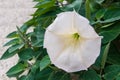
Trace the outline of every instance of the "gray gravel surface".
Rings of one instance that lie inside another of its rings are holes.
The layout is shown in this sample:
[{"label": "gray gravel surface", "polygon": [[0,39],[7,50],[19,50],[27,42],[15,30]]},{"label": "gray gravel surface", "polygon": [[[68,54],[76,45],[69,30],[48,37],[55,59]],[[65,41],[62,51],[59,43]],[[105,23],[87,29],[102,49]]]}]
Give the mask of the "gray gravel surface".
[{"label": "gray gravel surface", "polygon": [[[13,31],[16,30],[16,26],[21,26],[23,23],[31,18],[30,15],[31,14],[35,11],[32,7],[36,4],[31,1],[33,0],[0,0],[0,58],[4,52],[7,48],[8,47],[3,47],[3,44],[7,42],[9,40],[5,38],[7,34],[8,34]],[[6,73],[6,71],[18,61],[18,59],[17,55],[9,59],[5,60],[1,60],[0,63],[0,80],[17,80],[13,78],[8,78],[5,73]]]}]

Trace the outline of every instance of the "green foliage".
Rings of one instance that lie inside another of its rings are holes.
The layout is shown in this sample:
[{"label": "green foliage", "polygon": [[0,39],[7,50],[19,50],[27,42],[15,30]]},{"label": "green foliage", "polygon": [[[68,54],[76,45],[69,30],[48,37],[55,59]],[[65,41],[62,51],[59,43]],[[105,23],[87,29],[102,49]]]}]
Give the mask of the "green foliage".
[{"label": "green foliage", "polygon": [[74,10],[79,11],[80,8],[83,1],[81,0],[76,0],[74,1],[70,4],[64,7],[63,6],[63,10],[68,11],[66,10],[71,11],[69,10],[73,11]]},{"label": "green foliage", "polygon": [[120,75],[120,65],[111,65],[113,66],[109,66],[105,68],[106,75],[105,73],[104,78],[106,80],[119,80],[120,76],[119,73]]},{"label": "green foliage", "polygon": [[18,54],[20,59],[25,61],[30,59],[33,58],[34,51],[30,48],[28,48],[21,50]]},{"label": "green foliage", "polygon": [[90,69],[90,70],[84,72],[80,75],[80,79],[83,80],[101,80],[100,76],[96,73],[96,71]]},{"label": "green foliage", "polygon": [[[56,67],[52,64],[51,63],[48,55],[46,51],[43,47],[44,34],[47,27],[53,22],[57,15],[58,14],[65,11],[71,11],[75,10],[82,15],[86,17],[90,20],[91,25],[95,28],[96,32],[101,36],[103,36],[101,50],[101,52],[98,58],[94,64],[86,71],[80,71],[76,73],[71,73],[78,76],[74,77],[79,79],[77,80],[120,80],[120,1],[118,0],[66,0],[69,2],[65,5],[61,3],[65,0],[33,0],[38,3],[33,7],[37,9],[32,15],[32,19],[31,19],[24,23],[21,27],[17,27],[17,31],[11,32],[13,33],[8,34],[7,38],[10,38],[11,40],[7,42],[4,46],[9,46],[8,48],[2,56],[1,59],[7,59],[15,55],[16,54],[18,55],[19,59],[18,63],[9,70],[8,69],[7,75],[10,77],[15,77],[19,80],[74,80],[70,73],[67,73]],[[33,28],[33,31],[29,32],[28,33],[29,28]],[[28,70],[27,74],[22,73]]]},{"label": "green foliage", "polygon": [[50,60],[48,56],[48,55],[44,57],[43,58],[40,63],[40,71],[41,71],[45,68],[50,64]]},{"label": "green foliage", "polygon": [[20,74],[26,69],[27,65],[28,64],[23,63],[25,64],[19,63],[17,64],[10,69],[6,74],[7,74],[7,76],[11,77],[15,76],[14,77],[19,75]]}]

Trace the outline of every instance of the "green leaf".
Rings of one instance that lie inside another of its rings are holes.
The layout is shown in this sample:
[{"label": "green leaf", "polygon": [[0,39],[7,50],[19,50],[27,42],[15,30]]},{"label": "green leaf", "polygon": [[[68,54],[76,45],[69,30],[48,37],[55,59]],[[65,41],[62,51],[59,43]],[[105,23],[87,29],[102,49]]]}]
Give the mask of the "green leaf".
[{"label": "green leaf", "polygon": [[34,33],[34,34],[31,38],[32,46],[40,47],[43,46],[44,34],[45,32],[42,28],[41,30],[41,26],[40,28],[39,26],[35,28]]},{"label": "green leaf", "polygon": [[50,80],[48,79],[50,75],[53,71],[49,68],[45,68],[45,69],[39,72],[39,69],[36,75],[35,76],[35,80]]},{"label": "green leaf", "polygon": [[101,9],[95,14],[97,15],[95,15],[97,20],[99,20],[104,17],[104,15],[106,11],[105,9]]},{"label": "green leaf", "polygon": [[101,68],[101,65],[103,54],[107,45],[107,44],[103,45],[102,45],[100,54],[96,61],[94,65],[98,70]]},{"label": "green leaf", "polygon": [[18,38],[14,38],[16,39],[13,39],[6,43],[4,46],[14,45],[19,43],[19,39]]},{"label": "green leaf", "polygon": [[35,62],[36,63],[32,65],[31,70],[32,74],[33,73],[37,72],[35,71],[39,69],[40,60],[38,60]]},{"label": "green leaf", "polygon": [[115,64],[120,65],[120,53],[117,49],[114,43],[112,43],[110,48],[109,51],[107,62],[111,64]]},{"label": "green leaf", "polygon": [[35,8],[43,8],[50,7],[54,6],[55,0],[46,0],[41,2],[39,2],[36,6],[35,4]]},{"label": "green leaf", "polygon": [[111,8],[113,9],[108,9],[105,14],[104,17],[104,21],[100,22],[102,23],[106,23],[115,21],[120,20],[120,8]]},{"label": "green leaf", "polygon": [[37,10],[36,11],[32,16],[40,16],[46,13],[55,9],[57,8],[53,6],[54,7],[44,8],[40,8]]},{"label": "green leaf", "polygon": [[[20,31],[23,33],[25,33],[27,30],[27,28],[28,30],[30,26],[26,25],[28,24],[24,24],[20,27]],[[19,34],[20,34],[20,33],[19,32]]]},{"label": "green leaf", "polygon": [[31,46],[39,47],[43,46],[43,40],[37,40],[31,44],[33,45]]},{"label": "green leaf", "polygon": [[26,43],[26,46],[29,46],[29,41],[25,34],[21,31],[19,27],[17,27],[19,37],[22,41],[25,45]]},{"label": "green leaf", "polygon": [[80,80],[101,80],[100,76],[96,73],[97,72],[93,70],[90,70],[86,71],[82,74],[80,76]]},{"label": "green leaf", "polygon": [[109,66],[105,68],[105,72],[104,79],[107,80],[116,80],[117,77],[118,79],[120,72],[120,65],[112,65],[110,66]]},{"label": "green leaf", "polygon": [[11,46],[8,51],[10,52],[8,53],[11,53],[17,50],[22,48],[24,45],[25,44],[16,44],[12,46]]},{"label": "green leaf", "polygon": [[21,76],[18,80],[35,80],[34,77],[35,79],[35,74],[34,74],[30,72],[26,75]]},{"label": "green leaf", "polygon": [[13,38],[18,37],[17,31],[15,31],[7,35],[7,38]]},{"label": "green leaf", "polygon": [[9,47],[5,52],[0,59],[7,59],[13,56],[18,52],[16,51],[10,53],[9,50]]},{"label": "green leaf", "polygon": [[30,48],[26,48],[28,49],[24,49],[18,53],[19,56],[21,60],[28,60],[32,58],[34,53],[34,51]]},{"label": "green leaf", "polygon": [[19,73],[24,71],[26,68],[27,67],[23,64],[19,63],[17,64],[10,69],[9,70],[6,74],[8,74],[6,75],[10,77],[15,75]]},{"label": "green leaf", "polygon": [[102,43],[105,43],[110,42],[116,38],[120,33],[120,27],[119,26],[120,24],[117,24],[111,27],[106,30],[101,31],[100,34],[102,37],[103,35]]},{"label": "green leaf", "polygon": [[71,10],[72,12],[74,10],[78,12],[80,10],[82,2],[84,1],[80,0],[74,0],[73,2],[65,7],[63,7],[63,10],[67,11]]},{"label": "green leaf", "polygon": [[41,71],[47,67],[50,63],[50,60],[48,55],[47,55],[44,57],[43,58],[40,62],[40,71]]},{"label": "green leaf", "polygon": [[101,65],[101,69],[105,69],[104,68],[107,58],[110,46],[110,41],[106,46],[104,52],[103,53]]}]

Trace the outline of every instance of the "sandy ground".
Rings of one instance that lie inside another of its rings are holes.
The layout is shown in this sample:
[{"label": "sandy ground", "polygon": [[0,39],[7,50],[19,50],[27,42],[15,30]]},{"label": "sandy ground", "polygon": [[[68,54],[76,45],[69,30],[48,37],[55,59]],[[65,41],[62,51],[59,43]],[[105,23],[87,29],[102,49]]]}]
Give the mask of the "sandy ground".
[{"label": "sandy ground", "polygon": [[[13,31],[16,30],[16,25],[19,26],[20,26],[26,21],[31,18],[30,15],[31,14],[35,11],[34,10],[32,7],[36,4],[31,1],[33,0],[0,0],[0,58],[1,56],[7,48],[2,46],[4,45],[3,44],[7,42],[9,40],[5,38],[7,34],[8,34]],[[16,80],[13,78],[8,78],[5,73],[6,73],[6,72],[9,68],[15,64],[16,64],[17,60],[17,56],[15,56],[11,58],[6,60],[1,60],[0,63],[0,80]]]}]

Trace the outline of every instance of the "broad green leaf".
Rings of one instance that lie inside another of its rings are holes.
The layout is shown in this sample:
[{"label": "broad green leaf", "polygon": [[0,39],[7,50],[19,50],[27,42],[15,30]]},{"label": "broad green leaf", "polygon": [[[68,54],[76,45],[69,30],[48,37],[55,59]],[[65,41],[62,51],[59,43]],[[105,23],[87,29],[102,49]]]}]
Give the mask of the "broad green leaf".
[{"label": "broad green leaf", "polygon": [[95,15],[97,20],[101,20],[99,19],[103,18],[104,15],[106,11],[105,9],[101,9],[95,14],[97,15]]},{"label": "broad green leaf", "polygon": [[38,60],[35,62],[36,63],[32,65],[31,70],[32,73],[36,73],[36,72],[39,68],[40,60]]},{"label": "broad green leaf", "polygon": [[33,41],[32,46],[39,47],[43,46],[43,40],[37,40],[36,42],[35,40],[35,44]]},{"label": "broad green leaf", "polygon": [[13,56],[17,53],[17,50],[13,52],[10,53],[9,51],[9,47],[5,52],[0,59],[7,59]]},{"label": "broad green leaf", "polygon": [[35,80],[50,80],[48,79],[50,75],[53,71],[53,70],[49,68],[45,68],[45,69],[39,72],[39,69],[35,76]]},{"label": "broad green leaf", "polygon": [[6,76],[13,76],[19,73],[24,71],[26,68],[27,67],[23,64],[19,63],[17,64],[10,69],[9,70],[6,74],[8,75]]},{"label": "broad green leaf", "polygon": [[113,9],[108,9],[104,15],[104,21],[100,22],[102,23],[106,23],[115,21],[120,20],[120,8],[111,8]]},{"label": "broad green leaf", "polygon": [[47,67],[50,63],[50,60],[48,55],[47,55],[44,57],[43,58],[40,62],[40,71],[41,71]]},{"label": "broad green leaf", "polygon": [[119,77],[120,71],[120,65],[112,65],[110,66],[109,66],[105,68],[105,72],[104,79],[107,80],[116,80],[117,77]]},{"label": "broad green leaf", "polygon": [[28,24],[23,24],[20,28],[21,32],[24,33],[25,33],[30,26],[26,25]]},{"label": "broad green leaf", "polygon": [[35,80],[34,77],[35,79],[35,74],[31,72],[30,72],[26,75],[19,76],[21,77],[17,80]]},{"label": "broad green leaf", "polygon": [[117,24],[112,26],[106,30],[100,32],[100,35],[103,36],[102,43],[105,43],[110,42],[116,38],[120,33],[120,24]]},{"label": "broad green leaf", "polygon": [[48,8],[40,8],[37,10],[36,11],[33,15],[34,16],[40,16],[50,11],[55,9],[57,7],[52,7]]},{"label": "broad green leaf", "polygon": [[41,8],[50,7],[54,6],[55,2],[55,0],[47,0],[40,2],[36,5],[35,4],[35,8]]},{"label": "broad green leaf", "polygon": [[120,53],[117,49],[115,45],[115,44],[112,43],[110,48],[109,51],[107,62],[111,64],[115,64],[120,65]]},{"label": "broad green leaf", "polygon": [[32,37],[31,38],[32,46],[40,47],[43,46],[43,42],[44,36],[45,31],[40,28],[41,27],[36,27],[34,31],[34,33]]},{"label": "broad green leaf", "polygon": [[13,38],[18,37],[17,31],[15,31],[7,35],[7,38]]},{"label": "broad green leaf", "polygon": [[37,39],[43,40],[44,38],[44,36],[45,30],[44,30],[39,27],[38,27],[34,30],[35,32],[35,36],[36,34]]},{"label": "broad green leaf", "polygon": [[8,51],[10,53],[11,53],[17,50],[22,48],[24,45],[25,44],[16,44],[12,46],[11,46]]},{"label": "broad green leaf", "polygon": [[104,71],[106,72],[104,73],[110,73],[108,72],[120,70],[120,65],[109,65],[111,66],[107,66]]},{"label": "broad green leaf", "polygon": [[16,39],[13,39],[6,43],[4,46],[14,45],[19,43],[19,39],[18,38],[14,38]]},{"label": "broad green leaf", "polygon": [[101,80],[100,76],[95,72],[97,71],[92,70],[88,70],[86,71],[82,74],[80,76],[80,80]]},{"label": "broad green leaf", "polygon": [[25,49],[21,50],[18,54],[21,60],[28,60],[32,58],[33,58],[34,51],[30,48]]},{"label": "broad green leaf", "polygon": [[65,7],[63,7],[63,10],[67,11],[72,10],[70,11],[76,10],[78,12],[80,10],[82,2],[84,1],[80,0],[74,0],[73,2]]}]

